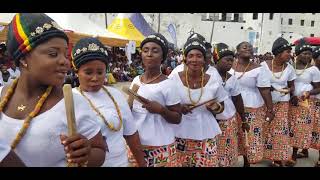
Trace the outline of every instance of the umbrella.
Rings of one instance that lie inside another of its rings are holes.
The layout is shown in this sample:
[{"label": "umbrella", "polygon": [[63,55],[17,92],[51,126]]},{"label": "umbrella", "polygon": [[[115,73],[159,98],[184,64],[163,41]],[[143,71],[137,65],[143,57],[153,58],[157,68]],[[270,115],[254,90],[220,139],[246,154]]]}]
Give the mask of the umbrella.
[{"label": "umbrella", "polygon": [[[320,46],[320,37],[306,37],[303,39],[311,45],[318,46]],[[294,44],[297,45],[301,39],[299,39],[295,41]]]}]

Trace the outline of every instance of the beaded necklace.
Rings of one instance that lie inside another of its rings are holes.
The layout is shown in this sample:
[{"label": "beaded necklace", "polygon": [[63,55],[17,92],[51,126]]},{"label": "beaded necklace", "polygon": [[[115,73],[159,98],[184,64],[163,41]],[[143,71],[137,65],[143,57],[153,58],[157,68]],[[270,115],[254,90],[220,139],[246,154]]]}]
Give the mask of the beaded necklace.
[{"label": "beaded necklace", "polygon": [[283,74],[284,70],[284,65],[283,63],[282,68],[280,76],[278,77],[275,75],[273,70],[274,70],[273,66],[274,62],[274,58],[272,61],[272,74],[274,78],[279,79],[280,79]]},{"label": "beaded necklace", "polygon": [[188,67],[186,67],[186,70],[185,77],[188,90],[188,94],[190,101],[193,104],[191,105],[195,105],[200,102],[201,98],[203,94],[204,80],[204,76],[203,67],[201,70],[201,92],[199,97],[197,101],[193,101],[191,97],[190,87],[189,84],[188,79],[189,81],[188,76]]},{"label": "beaded necklace", "polygon": [[[29,113],[27,117],[24,121],[22,128],[19,131],[15,138],[11,144],[11,149],[15,149],[18,144],[21,140],[22,138],[25,134],[27,130],[30,125],[31,120],[39,113],[45,101],[50,94],[52,90],[52,86],[49,86],[39,100],[36,105],[34,109],[31,113]],[[0,112],[2,112],[5,106],[8,102],[12,96],[17,85],[18,79],[20,78],[16,78],[13,82],[11,86],[7,91],[3,99],[0,103]]]},{"label": "beaded necklace", "polygon": [[84,94],[80,87],[78,88],[77,88],[81,94],[81,95],[85,97],[85,98],[89,103],[91,107],[98,115],[103,121],[108,128],[113,131],[118,131],[120,130],[122,126],[122,122],[123,122],[121,114],[120,109],[117,103],[114,98],[108,90],[103,85],[102,88],[104,91],[110,98],[115,106],[120,122],[118,127],[116,129],[112,123],[109,123],[99,110],[95,107],[91,100]]},{"label": "beaded necklace", "polygon": [[296,68],[297,64],[295,60],[295,71],[297,76],[298,76],[302,75],[305,71],[309,64],[308,62],[306,65],[301,73],[297,73],[297,66]]},{"label": "beaded necklace", "polygon": [[[243,73],[236,79],[239,79],[243,77],[243,76],[246,72],[249,67],[250,67],[251,61],[250,61],[246,67],[244,71],[245,72],[241,72]],[[238,63],[238,61],[236,61],[236,65],[235,69],[237,69]],[[234,69],[234,74],[235,76],[235,72],[236,72]]]}]

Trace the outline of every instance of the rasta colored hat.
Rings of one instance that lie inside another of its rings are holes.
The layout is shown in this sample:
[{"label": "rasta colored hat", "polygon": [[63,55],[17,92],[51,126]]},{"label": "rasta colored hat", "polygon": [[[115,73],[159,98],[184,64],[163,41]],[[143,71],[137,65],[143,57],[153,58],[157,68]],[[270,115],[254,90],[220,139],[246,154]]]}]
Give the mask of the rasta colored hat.
[{"label": "rasta colored hat", "polygon": [[202,53],[205,58],[206,54],[206,49],[205,42],[199,38],[191,38],[189,39],[188,39],[184,46],[184,56],[187,56],[188,52],[193,49],[197,49],[202,52]]},{"label": "rasta colored hat", "polygon": [[74,69],[74,70],[78,70],[80,66],[86,63],[91,60],[99,60],[103,62],[107,65],[108,59],[108,53],[104,46],[97,38],[90,37],[88,38],[83,38],[81,39],[77,42],[72,50],[71,56],[72,58],[72,65]]},{"label": "rasta colored hat", "polygon": [[292,49],[291,46],[287,40],[281,37],[280,37],[276,39],[273,44],[272,48],[272,52],[275,56],[281,53],[286,50],[290,50]]},{"label": "rasta colored hat", "polygon": [[307,42],[306,42],[304,38],[303,38],[299,40],[297,45],[295,47],[295,53],[297,56],[304,51],[308,51],[308,50],[312,52],[312,46]]},{"label": "rasta colored hat", "polygon": [[44,13],[17,13],[13,18],[9,25],[8,31],[7,46],[8,51],[10,55],[18,66],[19,64],[19,60],[36,47],[42,43],[52,38],[56,37],[60,37],[64,39],[68,42],[69,41],[67,36],[64,32],[62,28],[52,19]]},{"label": "rasta colored hat", "polygon": [[226,56],[232,55],[234,58],[235,54],[232,50],[229,49],[228,45],[227,45],[223,43],[219,43],[214,46],[213,58],[216,64],[221,58],[222,58]]},{"label": "rasta colored hat", "polygon": [[320,55],[320,47],[318,47],[314,49],[313,54],[313,59],[317,59]]},{"label": "rasta colored hat", "polygon": [[168,51],[168,42],[166,38],[162,35],[158,33],[153,33],[155,34],[152,34],[148,36],[142,41],[140,46],[142,50],[142,47],[148,42],[153,42],[157,44],[161,47],[163,54],[163,59],[164,61],[167,57]]}]

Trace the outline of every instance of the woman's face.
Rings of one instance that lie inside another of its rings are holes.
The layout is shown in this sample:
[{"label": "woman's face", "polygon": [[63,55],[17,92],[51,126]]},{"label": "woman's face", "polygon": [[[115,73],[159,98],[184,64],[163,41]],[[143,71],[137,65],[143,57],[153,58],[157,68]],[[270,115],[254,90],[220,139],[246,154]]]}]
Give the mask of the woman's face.
[{"label": "woman's face", "polygon": [[234,58],[232,55],[227,55],[229,56],[226,56],[220,59],[217,64],[217,68],[224,71],[229,71],[231,68],[233,64]]},{"label": "woman's face", "polygon": [[104,83],[106,74],[106,67],[105,63],[100,60],[92,60],[80,66],[80,67],[78,70],[78,72],[79,82],[82,90],[89,92],[95,92],[100,90]]},{"label": "woman's face", "polygon": [[298,60],[304,64],[310,63],[312,58],[312,52],[310,50],[306,50],[306,51],[301,52],[297,57]]},{"label": "woman's face", "polygon": [[205,58],[203,54],[200,50],[196,49],[193,49],[189,51],[186,56],[186,64],[190,70],[196,71],[200,70],[204,67],[205,63]]},{"label": "woman's face", "polygon": [[53,38],[39,45],[28,54],[19,61],[26,65],[22,67],[22,74],[32,77],[30,79],[37,81],[40,85],[62,86],[64,81],[65,76],[70,68],[70,63],[67,57],[68,49],[68,45],[66,40],[62,38]]},{"label": "woman's face", "polygon": [[281,53],[280,54],[279,58],[282,63],[288,62],[291,58],[291,50],[289,49],[287,50],[286,50]]},{"label": "woman's face", "polygon": [[143,64],[146,69],[156,68],[160,69],[161,62],[163,58],[163,53],[161,47],[161,46],[156,43],[152,42],[147,42],[142,48],[141,56]]},{"label": "woman's face", "polygon": [[247,42],[243,42],[245,43],[241,43],[241,44],[238,50],[237,49],[239,56],[239,57],[246,58],[252,58],[253,56],[253,49],[252,45]]}]

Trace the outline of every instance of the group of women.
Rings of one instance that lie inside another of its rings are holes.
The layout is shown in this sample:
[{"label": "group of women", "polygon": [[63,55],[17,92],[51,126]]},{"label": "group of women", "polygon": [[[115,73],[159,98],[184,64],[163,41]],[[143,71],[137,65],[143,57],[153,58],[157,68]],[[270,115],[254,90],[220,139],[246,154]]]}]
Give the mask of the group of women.
[{"label": "group of women", "polygon": [[[104,85],[109,56],[103,44],[97,38],[85,38],[78,41],[74,46],[71,53],[72,61],[68,61],[68,38],[56,22],[44,14],[17,13],[9,25],[7,46],[10,54],[22,74],[9,86],[1,87],[0,118],[0,166],[65,166],[72,162],[82,166],[126,167],[130,166],[149,167],[225,167],[234,166],[238,161],[238,156],[243,154],[245,167],[269,158],[274,166],[294,165],[297,158],[308,156],[308,148],[320,149],[320,114],[320,72],[318,68],[320,64],[319,50],[312,51],[311,46],[302,40],[296,47],[295,52],[298,56],[293,66],[289,64],[291,45],[281,37],[275,41],[272,50],[275,58],[260,65],[252,62],[253,48],[249,43],[243,42],[238,45],[236,54],[224,43],[217,44],[212,48],[200,34],[194,34],[188,38],[184,46],[184,63],[168,77],[161,73],[161,63],[166,59],[168,51],[168,40],[158,32],[147,37],[141,42],[141,56],[145,73],[134,78],[130,87],[138,96],[125,98],[122,92],[112,87]],[[77,135],[67,136],[68,128],[62,88],[65,76],[71,66],[79,78],[80,86],[73,89],[74,107],[77,131]],[[288,153],[293,146],[292,158]],[[310,65],[313,56],[315,65]]]}]

